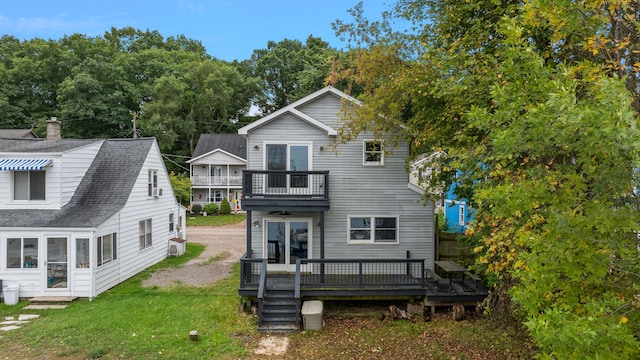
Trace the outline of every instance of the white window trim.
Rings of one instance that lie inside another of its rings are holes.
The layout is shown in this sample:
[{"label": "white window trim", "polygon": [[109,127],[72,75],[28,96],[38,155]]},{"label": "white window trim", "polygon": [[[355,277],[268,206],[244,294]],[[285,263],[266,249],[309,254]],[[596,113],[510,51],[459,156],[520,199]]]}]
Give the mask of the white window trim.
[{"label": "white window trim", "polygon": [[[41,269],[42,264],[38,262],[32,267],[26,267],[25,264],[25,239],[36,239],[36,250],[35,254],[38,255],[40,250],[41,244],[41,237],[34,235],[24,235],[20,236],[7,236],[4,240],[2,252],[2,259],[0,262],[4,262],[4,268],[10,271],[19,270],[36,270]],[[9,267],[8,258],[9,253],[8,249],[9,243],[8,244],[9,239],[20,239],[20,267]]]},{"label": "white window trim", "polygon": [[460,204],[459,202],[459,225],[465,226],[465,204],[461,202]]},{"label": "white window trim", "polygon": [[[362,155],[363,153],[363,166],[384,166],[385,155],[383,154],[385,153],[384,149],[384,145],[383,141],[379,140],[371,139],[367,139],[369,140],[363,140]],[[381,147],[380,154],[380,161],[368,161],[366,160],[367,156],[367,143],[380,143]]]},{"label": "white window trim", "polygon": [[[400,243],[400,228],[399,215],[348,215],[347,220],[347,244],[364,244],[387,245],[395,245]],[[396,218],[396,238],[394,242],[388,241],[375,241],[375,218]],[[357,240],[359,239],[351,239],[351,218],[371,218],[371,238],[369,239]]]},{"label": "white window trim", "polygon": [[[142,224],[144,227],[144,234],[140,233],[140,230],[139,233],[139,251],[143,251],[144,250],[152,247],[153,246],[153,242],[152,229],[153,229],[152,218],[147,218],[149,219],[140,220],[139,223],[139,230]],[[140,241],[142,236],[144,236],[144,246],[140,246],[142,245]],[[147,246],[147,234],[149,238],[149,243]],[[147,220],[149,225],[147,229]]]},{"label": "white window trim", "polygon": [[149,169],[148,172],[148,196],[151,197],[157,197],[159,196],[158,175],[158,170],[156,169]]},{"label": "white window trim", "polygon": [[[117,233],[113,232],[114,233],[108,233],[104,235],[97,237],[96,245],[97,251],[99,254],[96,259],[97,268],[99,267],[115,261],[118,258],[117,253],[118,248],[117,245]],[[103,254],[104,241],[105,237],[111,237],[111,258],[105,261]]]},{"label": "white window trim", "polygon": [[[41,170],[15,170],[11,171],[10,182],[11,180],[11,198],[12,202],[19,203],[31,203],[29,204],[38,203],[46,203],[47,199],[47,173],[45,169]],[[44,173],[44,199],[32,199],[31,190],[31,172],[40,172]],[[28,194],[28,199],[16,199],[15,188],[16,184],[15,177],[16,172],[20,172],[27,173],[28,182],[27,186]]]},{"label": "white window trim", "polygon": [[287,151],[286,155],[287,165],[286,163],[287,170],[285,171],[290,171],[290,154],[291,146],[296,146],[303,145],[308,146],[308,171],[313,171],[313,142],[308,142],[296,141],[288,142],[268,141],[264,141],[262,144],[263,169],[266,170],[267,168],[267,145],[287,145]]}]

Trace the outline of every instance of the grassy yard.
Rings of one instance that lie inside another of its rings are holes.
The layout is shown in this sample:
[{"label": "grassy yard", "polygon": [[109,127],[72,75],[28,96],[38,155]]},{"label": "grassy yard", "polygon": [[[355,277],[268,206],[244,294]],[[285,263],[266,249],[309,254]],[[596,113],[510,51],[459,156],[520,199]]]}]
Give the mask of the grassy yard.
[{"label": "grassy yard", "polygon": [[[255,319],[238,311],[240,300],[237,294],[238,278],[238,265],[234,271],[235,276],[218,282],[214,286],[200,288],[177,285],[166,289],[141,287],[141,282],[153,271],[162,267],[171,267],[198,255],[205,248],[199,245],[188,244],[186,256],[168,259],[154,268],[144,272],[90,301],[86,300],[76,301],[64,310],[19,310],[28,303],[22,300],[17,306],[0,305],[0,317],[15,316],[24,313],[41,314],[40,318],[18,329],[1,334],[0,358],[15,359],[98,359],[207,359],[211,358],[230,359],[243,358],[247,353],[244,341],[255,337]],[[188,333],[192,330],[199,331],[199,342],[190,341]]]},{"label": "grassy yard", "polygon": [[232,214],[230,215],[224,215],[204,216],[196,215],[187,216],[186,222],[188,226],[217,226],[233,224],[246,220],[246,214],[238,214],[236,215]]},{"label": "grassy yard", "polygon": [[[382,321],[378,319],[382,307],[342,307],[335,303],[327,303],[326,326],[323,330],[291,335],[289,348],[285,356],[259,356],[252,353],[262,335],[256,332],[256,318],[238,311],[241,300],[237,294],[239,266],[234,267],[232,276],[207,287],[200,288],[178,285],[167,288],[142,288],[141,283],[151,272],[163,268],[177,266],[200,253],[204,248],[196,244],[188,244],[187,255],[177,258],[170,258],[92,300],[78,300],[63,310],[20,310],[28,302],[22,301],[16,306],[0,305],[0,318],[27,313],[42,315],[19,329],[0,333],[0,359],[282,359],[531,359],[534,354],[530,341],[521,330],[507,322],[493,321],[478,315],[457,323],[444,311],[428,322],[417,320]],[[197,343],[188,339],[190,330],[197,330],[200,335]]]}]

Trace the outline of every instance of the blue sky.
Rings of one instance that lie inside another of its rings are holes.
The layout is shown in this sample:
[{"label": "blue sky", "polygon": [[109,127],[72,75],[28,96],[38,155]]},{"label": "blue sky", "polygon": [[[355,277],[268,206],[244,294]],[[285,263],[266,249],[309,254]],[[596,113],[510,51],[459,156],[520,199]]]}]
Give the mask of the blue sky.
[{"label": "blue sky", "polygon": [[[331,30],[331,23],[337,19],[350,22],[351,18],[347,10],[357,4],[359,0],[165,0],[158,1],[138,0],[111,0],[103,1],[69,0],[62,1],[48,0],[0,0],[0,35],[12,35],[22,40],[36,37],[55,40],[74,33],[96,36],[102,35],[112,27],[121,28],[129,26],[143,30],[157,30],[165,37],[182,34],[191,39],[200,40],[210,55],[226,61],[249,59],[254,49],[265,49],[269,40],[297,39],[303,41],[310,35],[320,37],[338,50],[344,46]],[[364,0],[365,16],[376,21],[394,0]]]}]

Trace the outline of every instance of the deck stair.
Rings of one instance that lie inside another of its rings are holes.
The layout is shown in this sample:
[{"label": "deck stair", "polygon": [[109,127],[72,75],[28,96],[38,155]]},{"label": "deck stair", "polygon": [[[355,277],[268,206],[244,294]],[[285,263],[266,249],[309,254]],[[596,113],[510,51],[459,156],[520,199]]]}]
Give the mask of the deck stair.
[{"label": "deck stair", "polygon": [[291,283],[278,281],[277,279],[268,279],[264,296],[259,307],[259,322],[258,331],[268,333],[287,333],[298,332],[300,328],[300,322],[299,318],[300,310],[300,300],[295,298],[295,294],[292,281]]}]

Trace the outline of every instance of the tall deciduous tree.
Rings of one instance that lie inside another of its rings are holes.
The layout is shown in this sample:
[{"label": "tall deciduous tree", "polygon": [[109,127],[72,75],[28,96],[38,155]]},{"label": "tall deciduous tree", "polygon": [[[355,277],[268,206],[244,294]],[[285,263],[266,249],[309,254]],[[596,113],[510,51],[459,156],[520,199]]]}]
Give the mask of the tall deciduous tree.
[{"label": "tall deciduous tree", "polygon": [[335,23],[337,30],[357,37],[349,67],[344,67],[332,78],[362,85],[364,106],[357,109],[345,134],[349,136],[366,127],[377,131],[403,128],[421,150],[443,149],[448,155],[442,169],[460,169],[459,190],[472,200],[477,212],[474,230],[482,239],[477,249],[483,254],[479,265],[497,278],[499,284],[507,284],[532,335],[540,346],[542,358],[637,358],[640,354],[640,315],[638,297],[640,290],[640,266],[637,234],[640,229],[640,213],[636,196],[640,153],[638,114],[633,108],[639,97],[636,44],[638,1],[561,3],[541,1],[522,2],[400,0],[395,7],[394,15],[413,21],[415,32],[393,33],[388,20],[371,24],[362,15],[362,5],[354,9],[355,24]]},{"label": "tall deciduous tree", "polygon": [[249,64],[249,71],[253,77],[260,78],[263,82],[263,94],[254,101],[264,116],[293,102],[324,86],[324,80],[329,74],[333,59],[339,52],[329,47],[328,43],[317,37],[309,36],[304,44],[297,40],[285,39],[279,42],[269,41],[266,49],[258,49],[254,51]]}]

